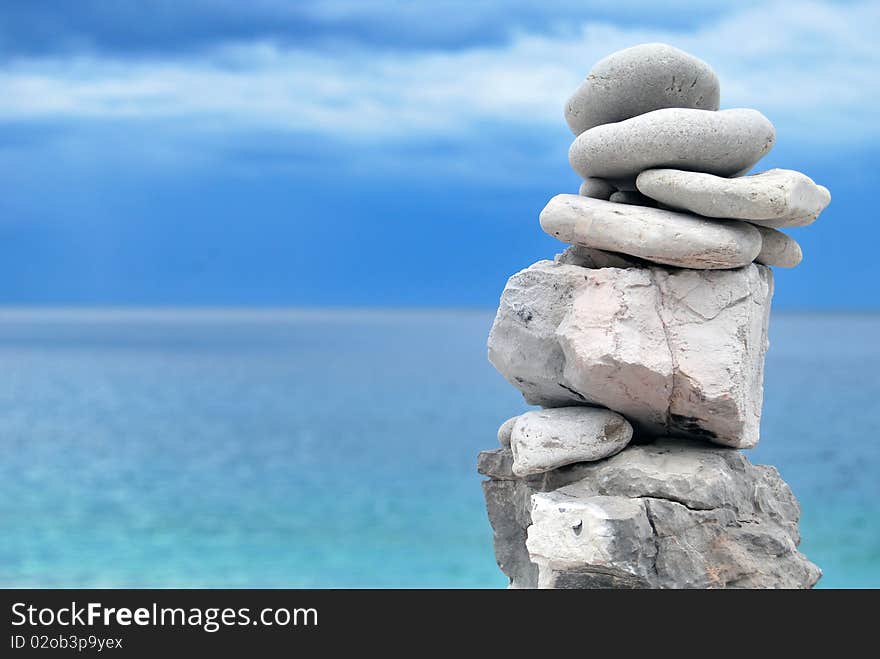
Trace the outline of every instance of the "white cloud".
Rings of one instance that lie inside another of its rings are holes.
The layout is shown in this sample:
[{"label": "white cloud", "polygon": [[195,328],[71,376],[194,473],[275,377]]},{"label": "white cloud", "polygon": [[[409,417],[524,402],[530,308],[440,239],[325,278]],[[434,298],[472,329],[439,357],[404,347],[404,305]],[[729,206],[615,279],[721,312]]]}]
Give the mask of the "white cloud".
[{"label": "white cloud", "polygon": [[856,142],[880,138],[880,125],[874,119],[880,91],[880,44],[875,36],[880,26],[880,6],[875,2],[845,4],[785,2],[736,10],[689,33],[585,22],[578,33],[566,32],[566,36],[522,33],[505,45],[452,52],[373,52],[348,49],[334,53],[280,48],[270,43],[230,45],[199,56],[163,59],[51,58],[16,60],[0,72],[0,118],[18,120],[57,118],[192,120],[192,126],[222,130],[267,128],[314,133],[342,140],[409,140],[421,137],[468,135],[491,123],[544,127],[562,125],[562,103],[594,62],[614,50],[641,42],[666,41],[700,56],[715,68],[722,80],[722,106],[756,106],[776,123],[782,134],[817,143]]}]

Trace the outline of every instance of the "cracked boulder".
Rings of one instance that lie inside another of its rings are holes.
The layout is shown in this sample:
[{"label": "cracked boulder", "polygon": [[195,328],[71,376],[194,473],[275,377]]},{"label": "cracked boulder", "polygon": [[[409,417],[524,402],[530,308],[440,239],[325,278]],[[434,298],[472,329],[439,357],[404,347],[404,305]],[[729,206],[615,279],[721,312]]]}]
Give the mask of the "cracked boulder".
[{"label": "cracked boulder", "polygon": [[770,268],[754,264],[733,270],[699,271],[656,266],[589,268],[543,260],[509,278],[488,340],[489,360],[504,377],[522,392],[527,403],[547,407],[595,404],[625,415],[639,435],[658,436],[668,435],[706,439],[722,445],[745,448],[757,445],[763,394],[763,368],[773,284]]},{"label": "cracked boulder", "polygon": [[666,438],[649,445],[631,445],[613,457],[597,462],[575,464],[536,476],[520,478],[513,474],[511,452],[504,448],[480,454],[479,471],[490,478],[482,484],[495,541],[496,559],[515,588],[811,588],[822,572],[798,551],[799,504],[774,467],[751,464],[741,452]]}]

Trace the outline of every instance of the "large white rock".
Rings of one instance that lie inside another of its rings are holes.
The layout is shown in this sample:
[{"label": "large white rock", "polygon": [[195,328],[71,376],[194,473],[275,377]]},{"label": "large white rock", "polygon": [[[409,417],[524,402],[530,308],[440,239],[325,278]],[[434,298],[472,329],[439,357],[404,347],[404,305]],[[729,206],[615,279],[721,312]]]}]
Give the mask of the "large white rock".
[{"label": "large white rock", "polygon": [[751,109],[733,109],[714,112],[709,110],[671,108],[652,111],[623,121],[597,126],[580,134],[571,145],[569,155],[571,166],[583,177],[597,177],[609,179],[619,189],[626,186],[616,180],[633,180],[643,170],[667,167],[730,176],[744,173],[770,151],[775,139],[774,127],[762,113]]},{"label": "large white rock", "polygon": [[614,53],[599,61],[567,102],[565,110],[565,118],[572,132],[577,135],[597,125],[624,120],[654,110],[673,107],[717,110],[719,106],[720,88],[717,76],[705,62],[683,51],[663,43],[649,43],[635,46]]},{"label": "large white rock", "polygon": [[724,445],[745,448],[758,444],[763,390],[763,368],[772,291],[772,274],[768,267],[754,264],[734,270],[719,271],[670,269],[659,267],[591,269],[543,260],[509,278],[489,338],[489,361],[522,393],[529,404],[558,407],[580,404],[598,405],[623,414],[642,433],[654,435],[668,434],[700,438]]},{"label": "large white rock", "polygon": [[620,415],[607,409],[579,406],[530,411],[517,418],[510,435],[510,446],[513,456],[513,473],[519,477],[543,472],[576,462],[593,461],[607,457],[622,450],[632,437],[632,426]]},{"label": "large white rock", "polygon": [[687,210],[707,217],[739,219],[770,227],[782,227],[805,226],[811,224],[828,205],[831,198],[828,190],[800,172],[784,169],[774,169],[758,174],[733,178],[726,178],[705,173],[670,169],[652,169],[640,173],[635,181],[640,192],[666,205]]},{"label": "large white rock", "polygon": [[609,408],[623,414],[654,434],[666,434],[670,403],[673,392],[674,363],[663,317],[659,314],[660,295],[656,271],[650,268],[625,269],[602,269],[590,273],[583,287],[578,290],[567,312],[556,329],[555,336],[562,349],[564,362],[562,372],[565,383],[583,396],[586,401],[608,401],[614,403]]},{"label": "large white rock", "polygon": [[793,238],[782,232],[772,228],[758,226],[762,239],[762,249],[756,258],[756,262],[771,266],[790,268],[799,265],[803,257],[800,246]]},{"label": "large white rock", "polygon": [[735,220],[709,220],[693,215],[627,204],[622,204],[570,194],[560,194],[551,199],[540,214],[540,224],[545,232],[563,242],[606,251],[619,252],[657,263],[695,269],[722,269],[737,268],[752,262],[761,250],[761,237],[757,229],[748,223]]},{"label": "large white rock", "polygon": [[662,439],[651,445],[629,445],[622,452],[599,462],[582,463],[523,479],[513,474],[510,450],[502,449],[480,453],[478,470],[490,478],[482,483],[499,564],[513,588],[810,588],[822,574],[797,548],[800,539],[798,530],[799,506],[791,491],[774,467],[751,464],[742,452],[680,440]]}]

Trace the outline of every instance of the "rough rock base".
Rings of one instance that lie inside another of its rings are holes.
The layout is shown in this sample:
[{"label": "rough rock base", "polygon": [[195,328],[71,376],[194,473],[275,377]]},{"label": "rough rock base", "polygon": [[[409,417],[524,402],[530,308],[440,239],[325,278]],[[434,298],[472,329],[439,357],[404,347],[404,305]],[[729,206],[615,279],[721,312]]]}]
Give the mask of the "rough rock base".
[{"label": "rough rock base", "polygon": [[791,491],[774,467],[751,464],[740,451],[674,439],[662,439],[651,445],[633,446],[601,462],[575,464],[536,476],[521,478],[513,476],[511,452],[504,448],[480,453],[478,470],[489,478],[483,484],[489,518],[494,532],[496,559],[514,588],[810,588],[820,579],[821,571],[797,550],[799,506]]}]

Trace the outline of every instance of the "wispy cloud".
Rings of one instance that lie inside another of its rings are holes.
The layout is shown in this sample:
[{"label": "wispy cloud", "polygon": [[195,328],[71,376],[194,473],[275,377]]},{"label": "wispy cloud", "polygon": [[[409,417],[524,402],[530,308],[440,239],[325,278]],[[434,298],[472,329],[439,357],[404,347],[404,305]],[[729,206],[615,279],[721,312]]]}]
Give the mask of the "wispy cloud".
[{"label": "wispy cloud", "polygon": [[709,2],[690,0],[617,0],[612,4],[604,0],[494,0],[300,0],[118,0],[78,0],[74,4],[50,0],[4,0],[0,25],[0,58],[26,54],[112,52],[123,56],[195,52],[224,42],[270,40],[285,45],[315,48],[357,45],[388,51],[456,50],[470,46],[503,43],[517,30],[527,29],[536,33],[570,30],[572,20],[579,16],[634,25],[696,26],[707,18],[724,13],[730,7],[757,4],[762,0],[715,0]]},{"label": "wispy cloud", "polygon": [[488,125],[562,126],[561,106],[593,62],[612,51],[640,42],[666,41],[708,60],[722,78],[722,106],[751,106],[764,111],[784,134],[819,143],[857,142],[880,139],[880,125],[875,119],[876,98],[880,98],[880,42],[875,38],[880,24],[880,6],[875,2],[844,4],[787,2],[731,10],[692,29],[622,26],[600,21],[585,21],[577,29],[551,33],[520,32],[502,44],[443,51],[379,51],[348,45],[335,50],[299,48],[269,40],[222,44],[197,54],[127,58],[107,53],[71,57],[49,56],[16,58],[0,70],[0,119],[19,121],[55,119],[180,120],[206,130],[229,131],[265,128],[314,134],[343,141],[406,141],[443,136],[468,136]]}]

